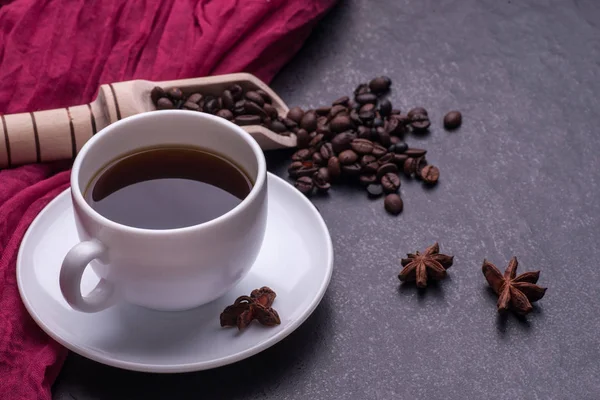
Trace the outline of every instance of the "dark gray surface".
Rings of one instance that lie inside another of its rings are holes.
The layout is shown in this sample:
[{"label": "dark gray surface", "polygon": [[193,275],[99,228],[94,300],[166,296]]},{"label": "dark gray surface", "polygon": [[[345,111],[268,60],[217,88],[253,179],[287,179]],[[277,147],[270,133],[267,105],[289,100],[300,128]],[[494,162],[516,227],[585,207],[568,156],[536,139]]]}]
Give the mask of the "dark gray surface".
[{"label": "dark gray surface", "polygon": [[[394,79],[393,103],[402,108],[419,105],[427,107],[433,120],[432,134],[425,139],[408,138],[409,143],[421,142],[429,150],[428,159],[440,167],[443,176],[434,190],[423,190],[418,183],[403,181],[404,214],[396,218],[385,215],[381,201],[369,201],[361,191],[335,188],[328,198],[314,199],[330,229],[337,257],[332,282],[320,306],[304,325],[284,341],[261,354],[234,365],[210,371],[180,375],[155,375],[122,371],[71,354],[54,388],[55,399],[438,399],[600,399],[600,251],[597,244],[600,237],[600,112],[600,2],[594,0],[514,1],[484,0],[357,0],[344,2],[325,18],[303,50],[272,84],[289,105],[317,106],[350,92],[358,83],[382,72]],[[496,316],[495,297],[488,290],[480,268],[485,256],[503,270],[512,254],[518,256],[522,271],[541,269],[540,284],[550,289],[525,322],[512,317],[503,322]],[[421,294],[411,287],[400,288],[396,276],[403,253],[424,248],[438,239],[444,252],[456,255],[447,280]],[[459,132],[447,133],[440,126],[444,111],[462,109],[465,121]],[[269,154],[270,169],[285,176],[286,154]]]}]

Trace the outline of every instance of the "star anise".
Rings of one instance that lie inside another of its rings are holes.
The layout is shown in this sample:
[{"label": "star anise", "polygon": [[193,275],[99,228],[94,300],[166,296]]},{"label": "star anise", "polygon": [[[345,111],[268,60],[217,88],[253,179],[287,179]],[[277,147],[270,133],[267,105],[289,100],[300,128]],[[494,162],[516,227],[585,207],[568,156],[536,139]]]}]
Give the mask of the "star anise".
[{"label": "star anise", "polygon": [[220,317],[220,323],[222,327],[228,327],[237,326],[240,331],[245,328],[255,319],[264,326],[274,326],[280,324],[280,319],[278,313],[272,307],[276,294],[273,290],[265,286],[259,289],[253,290],[250,296],[241,296],[237,298],[233,304],[225,308]]},{"label": "star anise", "polygon": [[519,314],[525,315],[534,309],[530,303],[540,300],[544,295],[547,289],[536,285],[539,278],[540,271],[526,272],[517,276],[516,275],[518,264],[516,257],[512,257],[503,276],[496,266],[486,260],[483,261],[482,271],[487,281],[496,294],[499,296],[497,305],[499,312],[503,312],[510,308]]},{"label": "star anise", "polygon": [[416,281],[417,287],[423,288],[427,286],[427,282],[428,278],[440,280],[446,277],[446,270],[453,264],[453,256],[444,255],[439,253],[439,245],[436,243],[428,248],[422,253],[417,251],[415,254],[407,254],[408,258],[400,260],[403,268],[398,277],[400,281],[407,282]]}]

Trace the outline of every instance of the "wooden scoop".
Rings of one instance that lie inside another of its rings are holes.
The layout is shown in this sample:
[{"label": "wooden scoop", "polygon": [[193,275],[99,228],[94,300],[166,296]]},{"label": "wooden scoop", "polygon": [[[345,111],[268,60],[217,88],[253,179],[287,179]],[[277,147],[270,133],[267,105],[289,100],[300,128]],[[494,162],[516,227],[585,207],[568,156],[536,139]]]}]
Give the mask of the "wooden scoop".
[{"label": "wooden scoop", "polygon": [[[277,94],[258,78],[248,73],[238,73],[216,76],[157,82],[142,80],[135,80],[101,85],[97,98],[89,104],[57,109],[0,116],[4,138],[4,145],[0,144],[0,168],[8,167],[37,162],[44,162],[74,158],[85,143],[96,133],[111,123],[132,115],[156,110],[149,94],[154,86],[160,86],[166,90],[173,87],[178,87],[187,95],[197,92],[207,95],[219,95],[232,84],[239,84],[245,91],[261,89],[271,96],[273,105],[283,118],[287,115],[288,107]],[[260,125],[252,125],[241,127],[252,135],[263,150],[296,147],[296,135],[282,136]]]}]

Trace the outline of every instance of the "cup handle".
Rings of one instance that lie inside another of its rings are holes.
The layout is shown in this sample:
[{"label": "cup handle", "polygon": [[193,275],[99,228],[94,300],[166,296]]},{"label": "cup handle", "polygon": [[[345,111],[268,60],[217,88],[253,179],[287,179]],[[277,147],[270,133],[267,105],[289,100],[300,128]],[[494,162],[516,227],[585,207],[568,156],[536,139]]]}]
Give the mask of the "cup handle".
[{"label": "cup handle", "polygon": [[80,287],[83,273],[88,264],[93,260],[100,257],[106,253],[106,248],[102,243],[97,240],[91,240],[78,243],[67,254],[64,259],[61,267],[59,281],[62,294],[65,299],[72,308],[79,311],[89,313],[97,312],[112,306],[116,301],[116,292],[112,284],[104,279],[100,281],[88,296],[82,296]]}]

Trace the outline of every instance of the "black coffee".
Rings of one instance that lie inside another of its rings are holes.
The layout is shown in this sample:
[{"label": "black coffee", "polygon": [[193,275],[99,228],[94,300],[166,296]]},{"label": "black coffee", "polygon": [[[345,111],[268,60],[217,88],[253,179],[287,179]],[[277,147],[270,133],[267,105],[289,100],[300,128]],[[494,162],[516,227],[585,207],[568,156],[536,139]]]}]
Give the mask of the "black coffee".
[{"label": "black coffee", "polygon": [[103,216],[115,222],[133,227],[149,229],[173,229],[200,224],[219,217],[237,206],[251,191],[253,183],[245,173],[235,164],[223,157],[203,150],[189,147],[158,147],[130,154],[111,163],[98,173],[88,187],[84,195],[88,203]]}]

